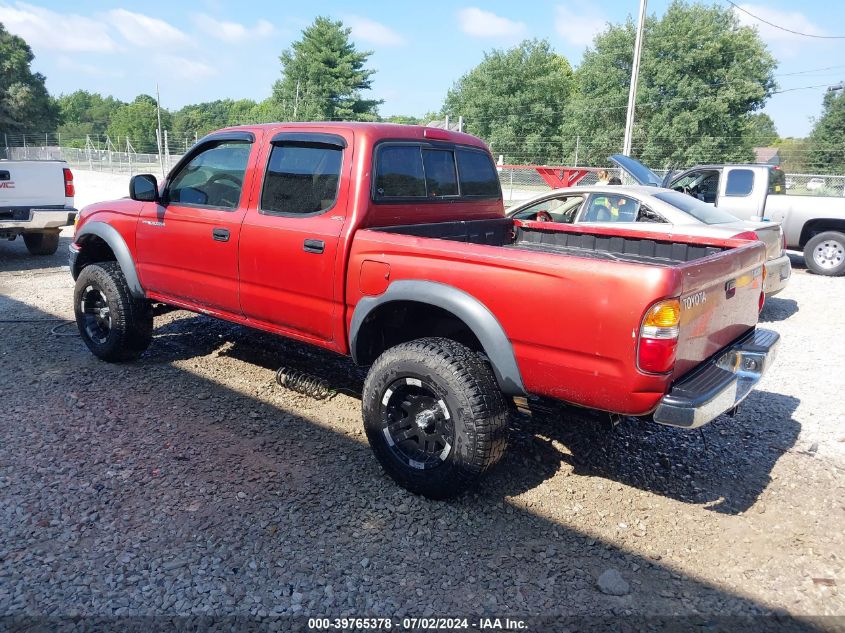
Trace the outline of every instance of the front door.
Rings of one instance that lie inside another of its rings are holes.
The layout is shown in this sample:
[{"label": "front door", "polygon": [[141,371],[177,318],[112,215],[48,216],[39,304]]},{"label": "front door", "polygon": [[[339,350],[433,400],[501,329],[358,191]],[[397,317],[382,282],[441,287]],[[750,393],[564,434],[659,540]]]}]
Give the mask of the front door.
[{"label": "front door", "polygon": [[216,311],[241,314],[238,292],[238,243],[250,186],[244,186],[252,149],[251,137],[232,138],[230,134],[216,141],[213,137],[195,148],[175,169],[164,188],[161,204],[147,204],[140,215],[136,236],[139,278],[146,291]]},{"label": "front door", "polygon": [[326,342],[333,340],[342,294],[335,273],[340,255],[338,249],[346,213],[352,138],[335,134],[284,132],[272,138],[264,179],[258,203],[252,205],[244,221],[241,234],[240,277],[241,303],[245,317],[307,339]]}]

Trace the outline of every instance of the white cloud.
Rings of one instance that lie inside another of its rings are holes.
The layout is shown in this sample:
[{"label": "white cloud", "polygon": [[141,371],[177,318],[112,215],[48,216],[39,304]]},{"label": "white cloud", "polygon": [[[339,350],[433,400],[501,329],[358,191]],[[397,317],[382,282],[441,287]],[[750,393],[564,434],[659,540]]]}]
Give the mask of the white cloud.
[{"label": "white cloud", "polygon": [[72,14],[64,14],[19,2],[12,5],[0,4],[0,20],[9,31],[23,38],[36,49],[48,49],[75,52],[105,52],[114,50],[117,46],[108,33],[108,25],[103,21]]},{"label": "white cloud", "polygon": [[124,40],[136,46],[144,48],[173,48],[192,44],[192,40],[187,34],[168,23],[160,19],[122,9],[113,9],[106,14],[110,23],[118,30]]},{"label": "white cloud", "polygon": [[521,36],[528,30],[525,23],[508,19],[476,7],[469,7],[459,11],[458,16],[461,29],[468,35],[476,37],[500,37],[515,38]]},{"label": "white cloud", "polygon": [[581,3],[573,9],[561,4],[556,7],[555,26],[556,32],[568,43],[573,46],[585,47],[591,44],[595,36],[606,28],[607,20],[587,3]]},{"label": "white cloud", "polygon": [[155,56],[154,60],[164,73],[172,77],[195,82],[211,77],[217,74],[216,68],[202,61],[181,56],[175,55],[160,54]]},{"label": "white cloud", "polygon": [[120,78],[125,76],[125,71],[108,69],[100,65],[90,64],[78,61],[65,55],[60,55],[57,60],[57,67],[62,70],[68,70],[76,73],[80,73],[97,77],[103,77]]},{"label": "white cloud", "polygon": [[273,25],[265,19],[259,19],[253,27],[249,27],[240,23],[220,20],[215,19],[205,14],[199,14],[193,17],[197,27],[208,35],[224,41],[234,43],[256,38],[262,38],[271,35],[274,31]]},{"label": "white cloud", "polygon": [[384,24],[365,17],[354,15],[349,15],[344,18],[344,22],[350,27],[354,38],[362,40],[371,43],[384,46],[399,46],[405,44],[405,39],[398,33]]},{"label": "white cloud", "polygon": [[[744,12],[734,8],[734,12],[740,24],[744,26],[756,27],[762,39],[769,45],[773,53],[780,57],[795,55],[802,46],[814,43],[812,39],[799,36],[763,23]],[[764,5],[745,3],[738,5],[743,9],[769,22],[780,25],[792,30],[811,35],[826,35],[825,30],[814,23],[799,11],[787,11],[774,9]]]}]

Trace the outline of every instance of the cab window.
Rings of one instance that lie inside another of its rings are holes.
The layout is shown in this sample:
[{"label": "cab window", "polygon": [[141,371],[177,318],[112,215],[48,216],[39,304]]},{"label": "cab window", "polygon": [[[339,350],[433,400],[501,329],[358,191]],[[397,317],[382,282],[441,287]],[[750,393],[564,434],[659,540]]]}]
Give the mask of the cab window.
[{"label": "cab window", "polygon": [[638,201],[624,195],[600,193],[591,195],[580,222],[637,222],[640,205]]},{"label": "cab window", "polygon": [[584,200],[584,195],[576,195],[545,200],[537,203],[520,211],[513,215],[514,219],[528,220],[551,221],[559,223],[572,223]]},{"label": "cab window", "polygon": [[282,143],[273,145],[268,164],[261,196],[260,212],[264,214],[312,214],[324,212],[334,206],[338,193],[342,160],[342,148],[318,143]]},{"label": "cab window", "polygon": [[748,169],[731,169],[728,174],[726,183],[725,194],[727,196],[741,197],[749,195],[752,191],[754,182],[754,174],[752,170]]},{"label": "cab window", "polygon": [[175,204],[233,210],[237,208],[240,200],[244,176],[251,147],[251,143],[240,141],[223,141],[210,144],[189,160],[172,178],[167,190],[168,201]]}]

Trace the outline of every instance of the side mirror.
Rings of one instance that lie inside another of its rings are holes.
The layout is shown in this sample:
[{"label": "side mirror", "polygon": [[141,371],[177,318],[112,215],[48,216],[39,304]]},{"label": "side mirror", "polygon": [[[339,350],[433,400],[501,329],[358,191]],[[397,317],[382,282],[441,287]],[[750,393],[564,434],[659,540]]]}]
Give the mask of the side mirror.
[{"label": "side mirror", "polygon": [[130,199],[145,202],[159,202],[158,186],[156,177],[150,174],[139,174],[131,178],[129,187],[130,193]]}]

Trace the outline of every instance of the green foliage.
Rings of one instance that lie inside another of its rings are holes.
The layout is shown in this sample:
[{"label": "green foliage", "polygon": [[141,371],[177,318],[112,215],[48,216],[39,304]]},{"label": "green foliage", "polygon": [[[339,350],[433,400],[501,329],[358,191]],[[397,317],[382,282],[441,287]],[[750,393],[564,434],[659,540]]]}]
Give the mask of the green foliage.
[{"label": "green foliage", "polygon": [[778,147],[781,159],[781,168],[787,173],[808,173],[808,154],[810,143],[808,139],[804,138],[798,138],[788,137],[779,140],[775,145]]},{"label": "green foliage", "polygon": [[[674,0],[661,19],[651,16],[646,20],[632,152],[652,167],[679,166],[712,161],[747,161],[753,158],[749,116],[761,108],[776,86],[773,77],[776,62],[754,29],[740,26],[731,8],[718,5],[690,4],[681,0]],[[581,135],[581,160],[597,165],[604,164],[608,155],[622,149],[635,31],[634,23],[629,19],[625,25],[613,25],[597,36],[576,73],[577,93],[571,104],[564,130],[565,138]]]},{"label": "green foliage", "polygon": [[378,120],[377,108],[381,101],[362,98],[361,93],[371,88],[371,77],[376,71],[364,68],[371,52],[359,52],[349,40],[351,29],[343,27],[342,22],[319,16],[313,24],[304,30],[301,39],[293,43],[291,48],[281,54],[282,78],[273,85],[273,97],[284,120]]},{"label": "green foliage", "polygon": [[548,40],[527,40],[509,50],[494,50],[486,55],[481,63],[457,81],[446,97],[443,113],[455,120],[462,114],[466,123],[465,130],[486,140],[494,153],[506,155],[508,161],[545,163],[561,161],[561,131],[564,121],[564,108],[573,88],[573,74],[567,59],[553,52]]},{"label": "green foliage", "polygon": [[202,136],[211,131],[224,127],[249,123],[253,122],[254,111],[257,106],[256,102],[249,99],[236,100],[227,99],[188,105],[172,114],[173,126],[171,133],[174,137],[181,139],[188,138],[192,140],[197,136]]},{"label": "green foliage", "polygon": [[39,73],[32,73],[30,66],[34,58],[31,49],[23,39],[7,32],[4,26],[0,22],[0,134],[11,134],[41,132],[54,129],[58,121],[59,109],[48,94],[45,85],[45,77]]},{"label": "green foliage", "polygon": [[779,139],[779,136],[774,122],[769,115],[762,113],[755,113],[748,116],[746,120],[746,127],[749,141],[752,147],[769,147],[775,145]]},{"label": "green foliage", "polygon": [[384,122],[411,125],[420,125],[425,123],[423,120],[417,117],[404,115],[392,115],[380,119]]},{"label": "green foliage", "polygon": [[[156,145],[157,112],[155,99],[147,95],[141,94],[132,103],[122,105],[113,114],[107,132],[114,143],[122,142],[128,137],[133,145],[135,150],[139,152],[146,152],[155,151]],[[162,129],[171,129],[171,114],[162,108],[161,115]]]},{"label": "green foliage", "polygon": [[96,136],[106,134],[112,116],[116,110],[126,104],[110,96],[104,97],[97,93],[91,93],[81,89],[70,94],[59,96],[56,101],[60,110],[61,124],[57,130],[66,143],[84,144],[84,139],[90,135]]},{"label": "green foliage", "polygon": [[822,115],[816,122],[809,138],[809,145],[808,168],[816,173],[840,173],[845,172],[845,89],[835,92],[827,92],[824,97]]}]

